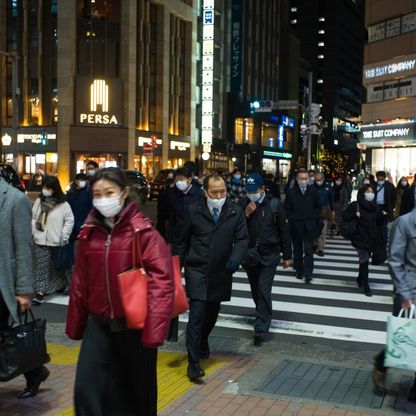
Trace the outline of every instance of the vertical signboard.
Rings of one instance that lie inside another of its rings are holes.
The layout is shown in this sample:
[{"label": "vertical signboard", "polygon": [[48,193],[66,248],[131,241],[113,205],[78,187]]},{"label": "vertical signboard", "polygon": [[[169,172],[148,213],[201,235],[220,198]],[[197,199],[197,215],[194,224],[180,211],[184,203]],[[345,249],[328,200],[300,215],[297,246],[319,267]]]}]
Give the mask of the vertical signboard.
[{"label": "vertical signboard", "polygon": [[243,32],[243,5],[242,0],[232,0],[231,39],[231,49],[230,76],[230,92],[241,92],[242,74],[242,54]]}]

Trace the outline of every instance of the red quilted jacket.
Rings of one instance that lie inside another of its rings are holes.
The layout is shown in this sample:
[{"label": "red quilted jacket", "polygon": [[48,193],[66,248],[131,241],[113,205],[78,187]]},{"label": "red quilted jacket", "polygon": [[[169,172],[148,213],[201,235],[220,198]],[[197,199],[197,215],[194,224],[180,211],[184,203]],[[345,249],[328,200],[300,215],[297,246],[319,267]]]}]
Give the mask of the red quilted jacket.
[{"label": "red quilted jacket", "polygon": [[124,314],[117,282],[117,275],[133,267],[132,253],[133,237],[137,232],[142,250],[144,267],[149,277],[148,292],[148,312],[146,322],[142,334],[142,342],[145,347],[156,347],[162,345],[170,323],[173,300],[174,286],[170,249],[159,234],[152,226],[150,222],[133,203],[125,207],[121,213],[119,219],[111,233],[102,226],[96,217],[97,211],[92,211],[79,235],[80,244],[72,280],[72,284],[67,318],[66,333],[72,339],[77,340],[82,339],[89,314],[92,314],[107,318],[123,318]]}]

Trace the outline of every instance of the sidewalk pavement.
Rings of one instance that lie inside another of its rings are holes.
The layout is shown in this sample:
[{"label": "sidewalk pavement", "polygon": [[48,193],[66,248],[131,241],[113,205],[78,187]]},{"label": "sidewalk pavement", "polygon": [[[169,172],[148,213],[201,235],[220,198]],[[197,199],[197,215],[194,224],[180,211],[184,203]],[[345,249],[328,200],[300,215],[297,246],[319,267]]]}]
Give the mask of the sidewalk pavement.
[{"label": "sidewalk pavement", "polygon": [[[372,395],[370,372],[374,351],[353,351],[308,343],[296,342],[270,341],[261,347],[254,347],[250,338],[233,336],[233,332],[228,331],[226,335],[216,332],[210,341],[212,353],[210,360],[202,360],[200,365],[207,370],[207,375],[200,384],[190,383],[186,375],[186,358],[183,332],[180,336],[179,343],[170,343],[160,350],[158,366],[159,388],[159,416],[211,416],[215,415],[262,416],[363,416],[416,415],[416,404],[407,403],[406,396],[413,375],[405,372],[392,371],[389,377],[390,395],[383,398]],[[48,367],[51,371],[51,376],[41,387],[39,394],[33,399],[18,400],[14,397],[24,386],[24,378],[20,377],[2,385],[0,389],[0,415],[5,416],[74,416],[72,399],[75,368],[79,350],[79,343],[69,341],[63,337],[63,324],[52,324],[48,329],[48,345],[52,360]]]}]

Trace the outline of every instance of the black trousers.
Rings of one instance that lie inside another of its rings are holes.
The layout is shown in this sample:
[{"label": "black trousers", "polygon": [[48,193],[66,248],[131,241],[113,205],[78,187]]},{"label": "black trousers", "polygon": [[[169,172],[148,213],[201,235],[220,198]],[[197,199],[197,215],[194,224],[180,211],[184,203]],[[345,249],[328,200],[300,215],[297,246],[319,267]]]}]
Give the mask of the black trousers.
[{"label": "black trousers", "polygon": [[192,299],[189,301],[189,317],[186,332],[186,346],[188,354],[188,362],[194,364],[199,363],[200,357],[201,346],[204,348],[208,346],[208,337],[215,325],[217,320],[220,308],[220,302],[210,302]]},{"label": "black trousers", "polygon": [[314,265],[313,250],[313,242],[305,238],[303,240],[293,236],[294,261],[293,266],[297,273],[301,273],[305,277],[312,277],[313,269]]},{"label": "black trousers", "polygon": [[256,307],[256,316],[254,324],[254,330],[257,332],[262,332],[267,333],[270,327],[272,316],[272,298],[271,294],[277,263],[270,266],[265,266],[260,263],[258,265],[252,268],[245,268],[250,284],[252,297]]},{"label": "black trousers", "polygon": [[136,330],[128,330],[117,332],[112,332],[107,322],[94,319],[89,319],[87,327],[82,344],[77,367],[74,396],[76,416],[157,416],[157,376],[156,372],[157,356],[157,349],[144,348],[141,343],[141,332]]},{"label": "black trousers", "polygon": [[[0,331],[7,329],[10,315],[9,311],[0,292]],[[25,373],[24,376],[25,376],[27,385],[31,384],[39,375],[43,367],[42,366]]]}]

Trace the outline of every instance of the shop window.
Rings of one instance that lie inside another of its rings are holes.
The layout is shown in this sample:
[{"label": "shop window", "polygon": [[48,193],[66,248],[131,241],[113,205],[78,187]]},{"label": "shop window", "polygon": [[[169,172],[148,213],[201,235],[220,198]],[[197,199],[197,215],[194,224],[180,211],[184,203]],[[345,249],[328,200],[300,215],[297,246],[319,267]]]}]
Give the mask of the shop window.
[{"label": "shop window", "polygon": [[244,119],[240,118],[237,118],[235,121],[235,143],[238,144],[243,144],[244,142]]},{"label": "shop window", "polygon": [[245,134],[244,139],[245,143],[252,144],[254,144],[254,124],[253,119],[245,119]]},{"label": "shop window", "polygon": [[30,121],[32,125],[38,125],[39,115],[39,97],[35,96],[37,97],[31,97],[30,100]]}]

